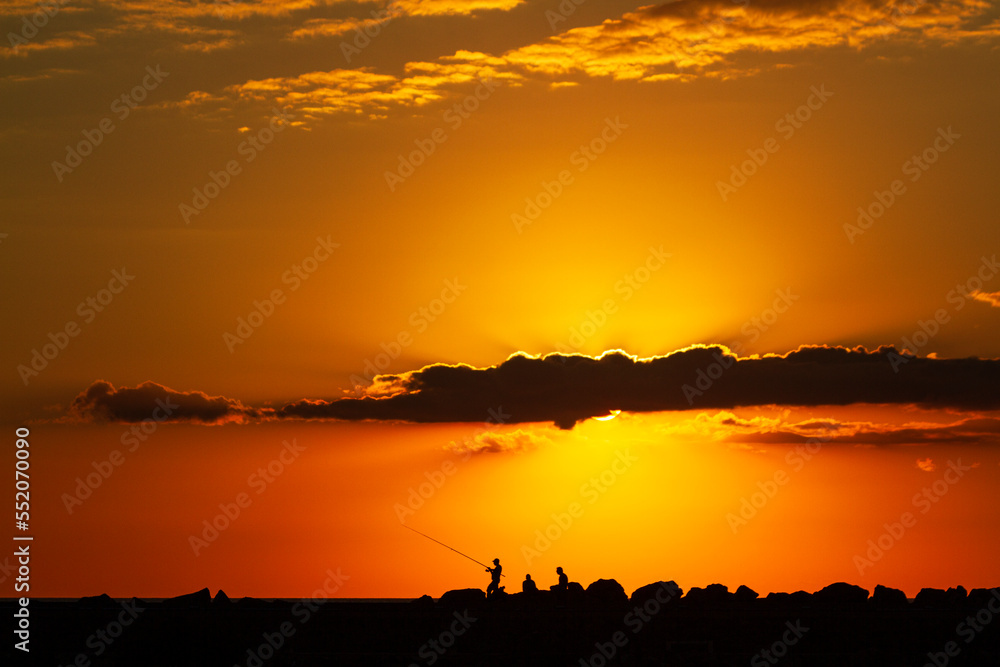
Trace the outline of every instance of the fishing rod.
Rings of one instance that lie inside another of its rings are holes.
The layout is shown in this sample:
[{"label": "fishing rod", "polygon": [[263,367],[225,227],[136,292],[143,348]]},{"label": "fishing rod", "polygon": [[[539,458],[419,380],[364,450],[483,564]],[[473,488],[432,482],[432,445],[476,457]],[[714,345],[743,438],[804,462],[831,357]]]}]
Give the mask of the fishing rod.
[{"label": "fishing rod", "polygon": [[[445,547],[482,566],[485,568],[490,569],[488,566],[473,558],[425,534],[402,523],[403,527],[408,529],[440,545]],[[501,572],[501,576],[504,576]]]}]

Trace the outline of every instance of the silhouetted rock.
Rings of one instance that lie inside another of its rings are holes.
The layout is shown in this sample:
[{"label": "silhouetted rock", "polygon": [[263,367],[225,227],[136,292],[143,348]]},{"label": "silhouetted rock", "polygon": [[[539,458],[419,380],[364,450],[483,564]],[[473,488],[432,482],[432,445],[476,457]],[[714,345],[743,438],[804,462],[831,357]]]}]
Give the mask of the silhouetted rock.
[{"label": "silhouetted rock", "polygon": [[683,590],[673,580],[666,582],[659,582],[640,587],[634,591],[630,598],[630,603],[637,606],[643,606],[648,600],[655,599],[661,603],[665,604],[679,600],[683,594]]},{"label": "silhouetted rock", "polygon": [[[335,665],[346,667],[405,664],[538,666],[591,664],[658,665],[665,667],[761,664],[870,667],[955,663],[955,667],[997,667],[1000,663],[1000,589],[925,589],[920,598],[924,606],[908,604],[900,591],[879,585],[865,604],[865,590],[839,583],[816,593],[775,593],[761,599],[743,585],[733,593],[719,584],[684,594],[674,582],[659,582],[636,589],[627,607],[621,608],[622,593],[613,580],[601,580],[583,589],[577,584],[557,595],[543,590],[537,597],[520,593],[489,598],[479,589],[448,591],[438,603],[426,595],[413,601],[342,601],[321,606],[306,619],[291,610],[302,601],[242,599],[226,608],[221,590],[209,605],[206,591],[130,610],[106,595],[72,601],[39,599],[31,601],[31,627],[46,641],[32,642],[33,665],[80,664],[98,656],[87,648],[107,651],[91,664],[208,667],[237,664],[270,667]],[[0,599],[0,614],[8,618],[18,606],[17,600]],[[114,643],[96,643],[100,631],[114,636]],[[125,625],[123,611],[140,619]]]},{"label": "silhouetted rock", "polygon": [[946,604],[955,607],[964,605],[967,601],[968,594],[966,589],[960,585],[957,587],[951,587],[945,592]]},{"label": "silhouetted rock", "polygon": [[585,590],[579,582],[572,582],[568,582],[565,598],[567,603],[576,606],[581,605],[585,602],[586,598]]},{"label": "silhouetted rock", "polygon": [[434,604],[433,598],[429,595],[426,594],[416,599],[411,602],[412,606],[422,609],[426,609],[433,608]]},{"label": "silhouetted rock", "polygon": [[792,604],[807,607],[811,606],[813,603],[813,596],[807,592],[800,590],[789,594],[789,600]]},{"label": "silhouetted rock", "polygon": [[757,592],[744,585],[740,585],[734,594],[734,598],[739,602],[748,602],[756,599],[760,596]]},{"label": "silhouetted rock", "polygon": [[813,602],[818,605],[822,605],[830,607],[843,607],[864,605],[869,597],[869,591],[861,587],[843,582],[838,582],[827,586],[812,595]]},{"label": "silhouetted rock", "polygon": [[117,607],[118,603],[112,598],[106,594],[100,594],[102,595],[85,597],[79,599],[77,604],[92,608]]},{"label": "silhouetted rock", "polygon": [[[966,606],[971,609],[981,609],[985,607],[994,600],[1000,601],[1000,587],[990,588],[992,589],[982,588],[976,588],[969,592],[966,603]],[[997,603],[993,601],[994,608]]]},{"label": "silhouetted rock", "polygon": [[615,579],[599,579],[590,584],[585,591],[587,601],[592,604],[604,607],[622,607],[627,603],[629,599],[622,586]]},{"label": "silhouetted rock", "polygon": [[876,608],[881,609],[906,608],[909,603],[907,598],[904,592],[900,590],[886,587],[881,585],[876,585],[871,598],[871,605]]},{"label": "silhouetted rock", "polygon": [[733,594],[729,592],[727,586],[721,584],[713,583],[704,588],[694,587],[690,589],[683,599],[688,604],[699,608],[725,606],[729,604],[733,601]]},{"label": "silhouetted rock", "polygon": [[916,605],[929,608],[941,608],[945,606],[946,602],[946,591],[934,588],[922,588],[918,593],[914,601]]},{"label": "silhouetted rock", "polygon": [[485,602],[486,598],[485,592],[480,589],[470,588],[468,589],[460,589],[448,591],[442,595],[438,602],[443,608],[458,610],[473,607],[479,607]]},{"label": "silhouetted rock", "polygon": [[779,592],[769,593],[764,599],[769,603],[778,607],[795,605],[793,606],[810,607],[813,605],[812,595],[804,591],[797,591],[793,593]]},{"label": "silhouetted rock", "polygon": [[224,591],[225,590],[220,589],[212,600],[213,605],[226,606],[230,606],[234,603],[229,597]]},{"label": "silhouetted rock", "polygon": [[199,607],[211,605],[212,599],[212,595],[207,587],[195,592],[167,599],[163,601],[162,605],[169,608],[178,607]]}]

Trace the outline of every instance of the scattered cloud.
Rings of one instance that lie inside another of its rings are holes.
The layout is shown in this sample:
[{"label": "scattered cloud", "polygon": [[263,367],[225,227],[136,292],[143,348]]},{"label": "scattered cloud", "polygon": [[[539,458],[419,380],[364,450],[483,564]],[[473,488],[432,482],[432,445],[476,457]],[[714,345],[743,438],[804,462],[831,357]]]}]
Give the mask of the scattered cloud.
[{"label": "scattered cloud", "polygon": [[916,463],[916,467],[923,471],[928,472],[933,472],[937,467],[933,460],[929,457],[924,459],[917,459]]},{"label": "scattered cloud", "polygon": [[715,435],[717,439],[746,443],[779,445],[800,444],[817,441],[832,444],[870,446],[912,445],[950,443],[977,444],[1000,444],[1000,419],[989,417],[976,417],[959,420],[949,424],[912,422],[900,425],[865,422],[850,422],[838,423],[819,432],[806,430],[803,423],[793,424],[781,422],[769,428],[728,433],[721,431]]},{"label": "scattered cloud", "polygon": [[461,441],[453,441],[447,446],[448,450],[461,454],[504,453],[524,451],[529,451],[549,442],[547,437],[539,433],[518,429],[511,432],[482,432]]},{"label": "scattered cloud", "polygon": [[975,300],[986,303],[992,307],[1000,307],[1000,291],[996,292],[983,292],[979,290],[971,292],[970,296]]},{"label": "scattered cloud", "polygon": [[266,411],[246,407],[238,401],[218,396],[214,397],[198,391],[179,392],[153,382],[145,382],[134,388],[121,387],[116,389],[111,383],[99,379],[75,398],[71,407],[71,419],[99,422],[118,422],[135,423],[150,419],[160,422],[192,422],[206,424],[218,424],[230,422],[243,422],[259,419],[265,416]]},{"label": "scattered cloud", "polygon": [[[180,103],[172,103],[199,115],[211,115],[211,105],[228,109],[234,101],[251,99],[264,105],[290,105],[310,120],[338,114],[380,116],[393,107],[412,109],[443,100],[455,92],[466,94],[483,79],[519,84],[533,80],[552,88],[570,87],[593,77],[647,82],[688,81],[698,77],[726,79],[755,75],[767,69],[789,67],[786,54],[836,48],[862,49],[882,44],[925,45],[932,42],[989,41],[1000,37],[998,22],[982,20],[991,5],[983,0],[888,1],[838,0],[811,2],[776,0],[739,5],[725,0],[702,2],[683,0],[639,9],[594,25],[566,29],[547,38],[494,55],[474,50],[476,45],[430,61],[405,63],[403,74],[379,72],[366,68],[321,70],[275,78],[246,80],[215,91],[194,91]],[[300,19],[285,22],[283,35],[292,41],[338,37],[408,16],[466,15],[486,10],[512,10],[522,0],[398,0],[366,16],[307,16],[314,2],[219,3],[238,12],[238,18],[261,15],[272,18],[302,11]],[[202,2],[178,10],[175,4],[149,0],[122,22],[132,30],[158,30],[174,34],[182,49],[202,51],[234,47],[248,39],[241,21],[197,22],[214,5]]]}]

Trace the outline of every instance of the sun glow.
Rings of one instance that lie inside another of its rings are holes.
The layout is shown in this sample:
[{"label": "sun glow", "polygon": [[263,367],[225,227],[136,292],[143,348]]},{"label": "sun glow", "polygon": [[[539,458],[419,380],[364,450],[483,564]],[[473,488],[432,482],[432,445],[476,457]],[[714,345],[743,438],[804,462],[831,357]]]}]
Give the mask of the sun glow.
[{"label": "sun glow", "polygon": [[607,415],[596,417],[594,417],[595,420],[604,422],[606,421],[610,421],[616,418],[621,412],[621,410],[611,410]]}]

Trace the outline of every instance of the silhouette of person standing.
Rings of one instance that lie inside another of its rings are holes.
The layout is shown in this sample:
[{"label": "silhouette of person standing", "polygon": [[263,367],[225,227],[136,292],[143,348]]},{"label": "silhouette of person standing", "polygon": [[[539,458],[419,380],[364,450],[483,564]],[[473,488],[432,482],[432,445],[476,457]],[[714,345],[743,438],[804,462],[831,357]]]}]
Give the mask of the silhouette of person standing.
[{"label": "silhouette of person standing", "polygon": [[491,573],[492,580],[486,592],[487,597],[488,597],[498,592],[500,580],[502,573],[502,567],[498,558],[494,558],[493,562],[495,566],[494,568],[486,568],[486,571]]},{"label": "silhouette of person standing", "polygon": [[527,593],[534,593],[539,592],[535,581],[532,579],[530,574],[526,574],[526,578],[522,584],[522,592]]}]

